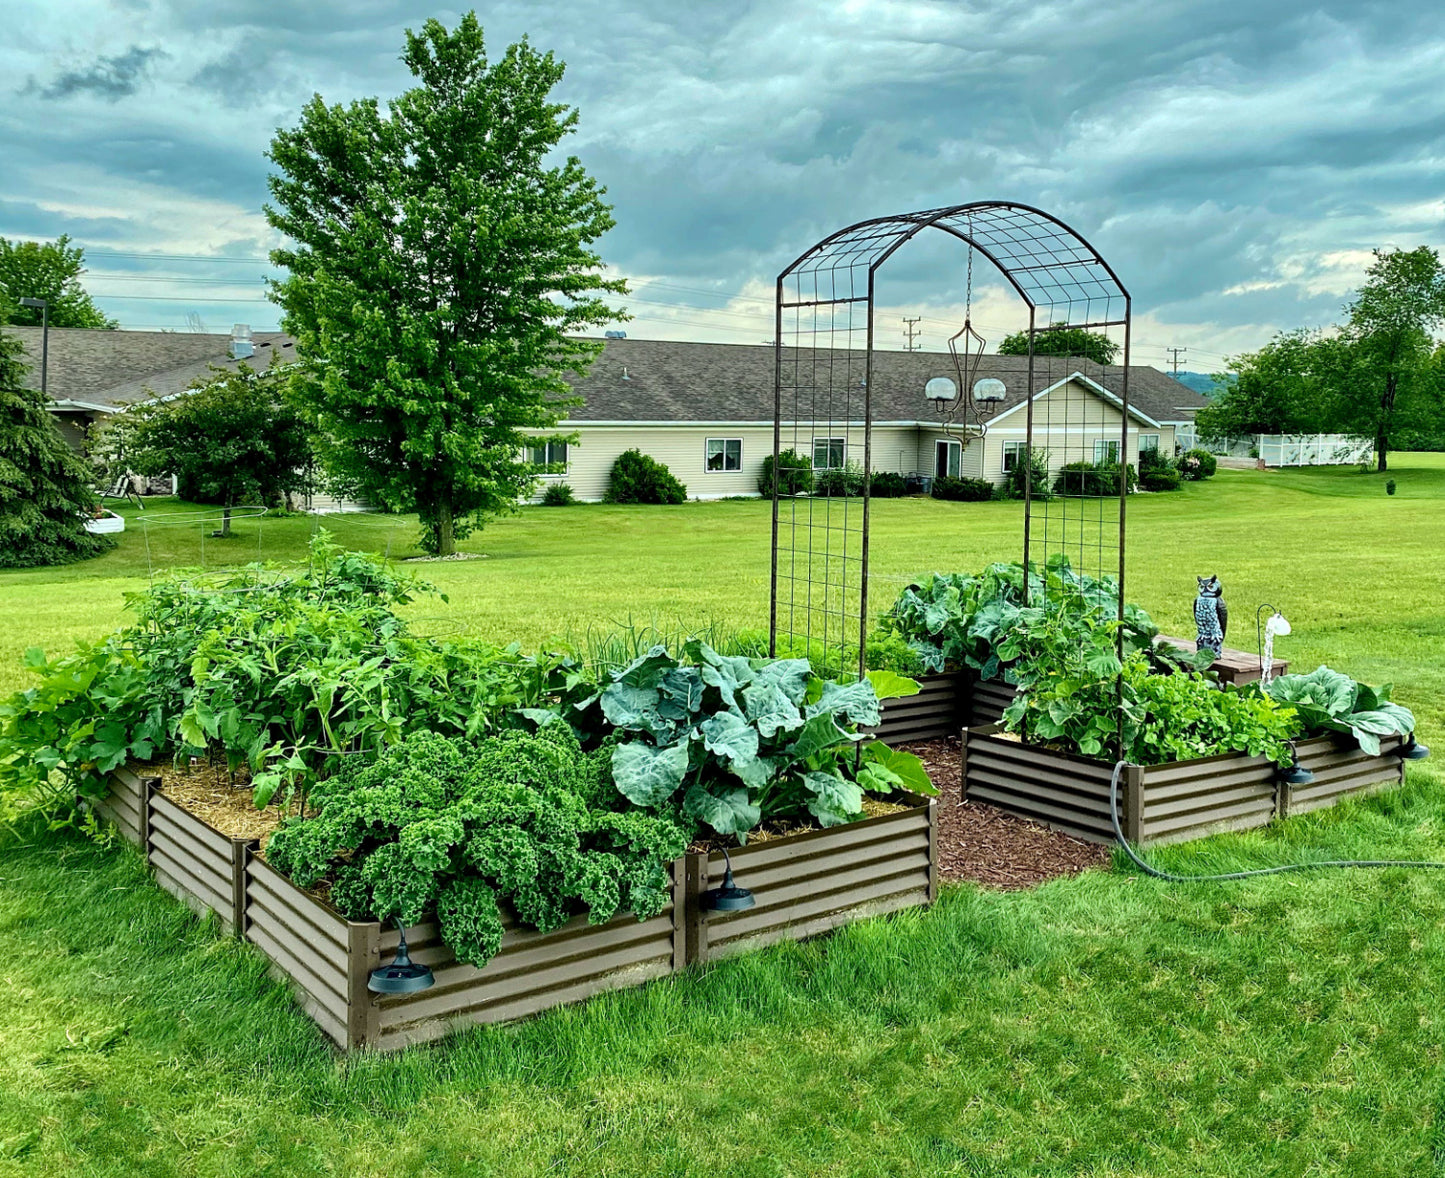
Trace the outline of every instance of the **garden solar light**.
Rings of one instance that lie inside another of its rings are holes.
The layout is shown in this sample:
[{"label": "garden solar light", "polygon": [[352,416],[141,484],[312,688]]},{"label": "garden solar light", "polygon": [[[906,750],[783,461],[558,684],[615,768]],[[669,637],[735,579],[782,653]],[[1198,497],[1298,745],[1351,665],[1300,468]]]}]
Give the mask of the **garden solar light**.
[{"label": "garden solar light", "polygon": [[[1287,619],[1272,605],[1266,603],[1259,606],[1256,612],[1257,638],[1260,654],[1261,683],[1266,686],[1273,678],[1273,645],[1275,636],[1286,636],[1292,633],[1291,627]],[[1261,623],[1261,619],[1265,610],[1270,610],[1270,616]]]},{"label": "garden solar light", "polygon": [[1428,746],[1418,742],[1413,733],[1402,747],[1400,754],[1403,759],[1410,760],[1421,760],[1429,757],[1430,753]]},{"label": "garden solar light", "polygon": [[1297,748],[1292,740],[1290,744],[1292,757],[1292,763],[1282,774],[1282,780],[1292,786],[1311,784],[1315,778],[1314,773],[1300,764]]},{"label": "garden solar light", "polygon": [[701,905],[704,910],[724,912],[747,910],[755,906],[756,900],[752,892],[748,889],[735,885],[730,860],[727,849],[723,848],[726,867],[722,886],[704,892],[701,897]]},{"label": "garden solar light", "polygon": [[401,919],[397,919],[400,941],[393,963],[373,969],[369,975],[368,988],[372,993],[393,994],[412,993],[432,987],[435,983],[433,972],[428,966],[411,962]]}]

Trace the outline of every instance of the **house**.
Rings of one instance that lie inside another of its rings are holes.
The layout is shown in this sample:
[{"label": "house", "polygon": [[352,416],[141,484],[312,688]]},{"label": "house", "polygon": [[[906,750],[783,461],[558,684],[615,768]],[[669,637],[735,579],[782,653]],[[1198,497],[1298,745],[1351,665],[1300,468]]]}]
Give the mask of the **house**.
[{"label": "house", "polygon": [[[580,500],[599,500],[606,491],[610,469],[619,454],[634,446],[667,465],[697,499],[756,494],[762,461],[773,449],[775,352],[772,346],[613,339],[574,390],[584,401],[560,428],[576,432],[576,441],[535,447],[533,461],[553,468],[546,481],[566,481]],[[1019,456],[1027,435],[1027,357],[983,355],[977,377],[1002,381],[1005,395],[986,422],[987,434],[965,443],[924,395],[924,386],[934,377],[956,378],[951,355],[931,352],[875,351],[871,382],[873,471],[932,476],[951,475],[1002,481]],[[1036,446],[1048,451],[1051,471],[1069,462],[1117,460],[1121,432],[1120,398],[1124,369],[1057,357],[1036,357],[1033,387]],[[1175,453],[1175,428],[1188,422],[1207,400],[1155,368],[1129,366],[1129,461],[1137,464],[1139,448]],[[827,427],[784,421],[781,445],[810,457],[815,468],[835,467],[862,458],[863,430],[859,421]]]},{"label": "house", "polygon": [[[576,435],[572,442],[540,442],[531,451],[547,482],[566,481],[581,500],[601,500],[616,456],[634,447],[666,464],[697,499],[756,494],[763,459],[772,452],[775,356],[772,346],[626,339],[607,339],[602,353],[573,390],[583,400],[557,431]],[[948,353],[875,351],[872,379],[872,469],[902,474],[959,475],[1001,482],[1018,457],[1027,433],[1027,359],[986,354],[976,376],[1003,382],[1004,396],[986,422],[986,436],[964,442],[922,392],[930,378],[956,376]],[[73,446],[82,447],[86,425],[150,397],[174,395],[211,370],[239,363],[230,337],[183,333],[51,329],[49,383],[55,413]],[[1118,458],[1123,369],[1056,357],[1036,357],[1033,387],[1036,445],[1048,451],[1051,465]],[[1174,452],[1176,431],[1208,400],[1153,367],[1131,366],[1128,460],[1136,463],[1140,447]],[[820,470],[862,459],[862,422],[847,421],[830,428],[785,421],[782,445],[807,455]],[[295,356],[293,339],[281,333],[255,333],[248,364],[260,366]],[[31,384],[39,385],[40,329],[8,327],[26,347]]]},{"label": "house", "polygon": [[[232,353],[233,337],[212,334],[181,332],[112,331],[51,327],[49,331],[46,387],[52,398],[51,410],[68,442],[78,451],[83,450],[89,426],[135,403],[180,392],[214,368],[234,367],[239,361]],[[42,328],[7,325],[3,331],[21,341],[28,386],[38,388],[41,384]],[[282,333],[256,333],[249,338],[253,354],[244,361],[254,367],[268,367],[274,354],[284,361],[294,354],[294,342]]]}]

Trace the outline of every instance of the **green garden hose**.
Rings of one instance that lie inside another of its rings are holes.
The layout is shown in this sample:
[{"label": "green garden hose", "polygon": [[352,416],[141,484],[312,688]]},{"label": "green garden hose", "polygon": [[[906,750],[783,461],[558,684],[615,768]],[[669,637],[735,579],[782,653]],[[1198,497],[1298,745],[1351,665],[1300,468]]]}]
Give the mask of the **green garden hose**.
[{"label": "green garden hose", "polygon": [[1114,767],[1110,787],[1110,813],[1115,836],[1119,844],[1137,867],[1149,876],[1170,882],[1183,883],[1224,882],[1271,875],[1331,868],[1392,868],[1445,869],[1445,862],[1396,860],[1326,860],[1308,863],[1297,863],[1218,874],[1182,875],[1161,870],[1150,865],[1136,852],[1123,833],[1120,820],[1118,799],[1120,777],[1128,762],[1121,760]]}]

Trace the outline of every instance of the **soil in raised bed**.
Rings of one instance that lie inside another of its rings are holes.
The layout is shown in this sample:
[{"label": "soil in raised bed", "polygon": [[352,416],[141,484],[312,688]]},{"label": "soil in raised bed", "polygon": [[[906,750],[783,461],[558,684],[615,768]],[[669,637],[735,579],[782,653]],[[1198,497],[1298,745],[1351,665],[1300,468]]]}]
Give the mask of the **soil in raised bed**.
[{"label": "soil in raised bed", "polygon": [[1084,842],[982,803],[961,801],[961,741],[954,737],[899,746],[921,757],[939,793],[938,848],[941,875],[946,880],[971,882],[996,889],[1020,889],[1109,864],[1111,851],[1106,847]]},{"label": "soil in raised bed", "polygon": [[244,771],[233,774],[223,765],[214,765],[201,758],[196,764],[177,766],[168,761],[139,767],[141,774],[161,777],[162,794],[227,837],[262,840],[262,845],[281,824],[282,814],[274,804],[261,811],[254,806],[249,776]]}]

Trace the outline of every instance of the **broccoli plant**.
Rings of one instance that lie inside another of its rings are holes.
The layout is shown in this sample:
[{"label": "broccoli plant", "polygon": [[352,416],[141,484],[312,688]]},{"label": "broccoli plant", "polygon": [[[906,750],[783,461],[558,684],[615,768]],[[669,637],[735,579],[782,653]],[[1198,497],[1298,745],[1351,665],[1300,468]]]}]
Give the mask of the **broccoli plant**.
[{"label": "broccoli plant", "polygon": [[[683,646],[683,662],[658,645],[613,674],[605,688],[573,707],[581,727],[590,727],[589,712],[596,707],[618,737],[609,762],[618,791],[636,806],[672,813],[705,825],[718,835],[743,837],[763,821],[800,819],[806,814],[823,826],[838,825],[860,816],[865,789],[934,791],[917,759],[879,746],[853,750],[865,738],[856,728],[880,723],[879,692],[871,678],[843,684],[817,677],[806,659],[757,659],[723,655],[698,640]],[[884,695],[916,692],[917,684],[889,672],[875,673]]]},{"label": "broccoli plant", "polygon": [[350,919],[395,919],[413,925],[435,911],[443,938],[459,960],[481,967],[501,948],[504,903],[521,922],[542,931],[553,930],[581,910],[597,925],[626,910],[642,921],[661,912],[668,899],[667,863],[683,853],[689,838],[680,826],[665,818],[612,807],[607,749],[587,755],[568,725],[553,722],[532,733],[509,731],[474,744],[425,732],[411,734],[365,764],[356,758],[312,790],[313,813],[287,821],[265,848],[268,860],[305,889],[329,882],[331,903]]}]

